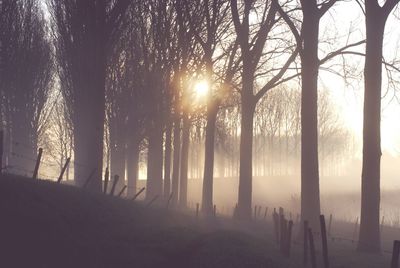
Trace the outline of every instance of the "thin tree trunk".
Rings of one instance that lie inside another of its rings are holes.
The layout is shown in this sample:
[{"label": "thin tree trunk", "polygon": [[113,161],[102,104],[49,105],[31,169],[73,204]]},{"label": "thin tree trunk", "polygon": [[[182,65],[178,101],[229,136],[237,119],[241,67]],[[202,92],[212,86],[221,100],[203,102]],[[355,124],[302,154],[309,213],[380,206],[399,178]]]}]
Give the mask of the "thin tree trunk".
[{"label": "thin tree trunk", "polygon": [[[113,178],[115,174],[119,176],[118,184],[116,188],[116,192],[119,192],[120,188],[122,188],[125,184],[125,157],[126,159],[125,150],[125,143],[123,135],[119,134],[120,127],[116,127],[116,129],[110,129],[110,142],[111,146],[110,153],[110,169],[111,167],[110,177]],[[119,119],[114,119],[117,120]]]},{"label": "thin tree trunk", "polygon": [[128,197],[132,197],[136,194],[137,190],[138,171],[139,165],[139,163],[140,143],[135,141],[132,141],[127,150],[127,184],[128,186],[127,191],[127,195]]},{"label": "thin tree trunk", "polygon": [[189,152],[190,132],[190,121],[187,113],[186,112],[183,116],[183,125],[182,138],[181,159],[180,178],[179,199],[179,203],[181,207],[186,207],[187,203],[187,195],[188,187],[187,189],[188,181],[188,156]]},{"label": "thin tree trunk", "polygon": [[174,121],[174,131],[173,135],[174,137],[173,144],[174,148],[173,153],[173,160],[172,181],[172,204],[177,204],[178,200],[179,183],[180,167],[180,154],[181,148],[180,131],[181,133],[180,124],[180,120],[181,122],[179,115],[175,115],[176,117]]},{"label": "thin tree trunk", "polygon": [[163,133],[162,124],[160,120],[156,120],[154,127],[151,131],[151,134],[149,135],[148,156],[147,178],[146,187],[146,199],[151,199],[157,196],[161,196],[163,192],[162,186],[163,186],[162,180],[163,158]]},{"label": "thin tree trunk", "polygon": [[207,119],[205,143],[205,151],[204,170],[203,177],[202,200],[202,211],[207,215],[212,215],[213,211],[213,182],[214,160],[214,153],[215,127],[216,123],[217,111],[216,107],[210,103],[209,108],[207,115]]},{"label": "thin tree trunk", "polygon": [[171,189],[171,153],[172,147],[171,149],[172,137],[172,125],[169,121],[166,128],[165,141],[165,145],[164,166],[164,197],[167,198],[169,197]]}]

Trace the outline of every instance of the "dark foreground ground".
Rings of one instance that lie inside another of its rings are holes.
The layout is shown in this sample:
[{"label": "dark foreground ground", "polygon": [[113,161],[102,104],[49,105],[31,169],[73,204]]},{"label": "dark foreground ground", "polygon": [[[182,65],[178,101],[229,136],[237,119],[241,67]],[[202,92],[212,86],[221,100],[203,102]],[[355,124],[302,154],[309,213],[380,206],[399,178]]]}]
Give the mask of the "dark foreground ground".
[{"label": "dark foreground ground", "polygon": [[[163,205],[146,207],[146,203],[135,202],[89,192],[70,186],[60,185],[45,181],[35,181],[19,177],[7,176],[0,179],[0,267],[186,267],[301,267],[301,248],[294,244],[292,257],[288,259],[281,256],[274,241],[270,223],[259,222],[245,228],[223,218],[210,221],[198,220],[189,213],[167,211]],[[355,246],[347,241],[330,243],[331,267],[389,267],[390,255],[386,254],[375,256],[359,254],[354,251]],[[323,267],[319,256],[319,267]]]}]

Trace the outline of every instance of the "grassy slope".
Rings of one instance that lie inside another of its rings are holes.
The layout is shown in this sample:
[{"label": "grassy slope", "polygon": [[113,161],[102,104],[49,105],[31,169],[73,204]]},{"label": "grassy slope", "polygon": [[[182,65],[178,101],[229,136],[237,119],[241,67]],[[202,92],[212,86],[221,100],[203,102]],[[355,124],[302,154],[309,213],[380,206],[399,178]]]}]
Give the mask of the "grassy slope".
[{"label": "grassy slope", "polygon": [[61,186],[54,183],[10,176],[0,178],[0,267],[204,267],[294,267],[298,266],[281,259],[276,249],[262,237],[255,237],[242,232],[200,227],[193,218],[174,212],[168,212],[164,209],[148,208],[139,203],[105,196],[85,191],[69,186]]}]

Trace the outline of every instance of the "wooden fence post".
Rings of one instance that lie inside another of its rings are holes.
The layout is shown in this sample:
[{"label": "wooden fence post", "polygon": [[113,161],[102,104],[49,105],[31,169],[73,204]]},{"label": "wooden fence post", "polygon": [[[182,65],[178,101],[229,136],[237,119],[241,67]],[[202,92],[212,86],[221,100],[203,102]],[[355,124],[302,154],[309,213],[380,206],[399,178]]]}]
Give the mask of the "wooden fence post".
[{"label": "wooden fence post", "polygon": [[353,243],[355,239],[356,240],[358,229],[358,225],[359,217],[357,217],[356,220],[354,229],[353,234]]},{"label": "wooden fence post", "polygon": [[39,168],[42,155],[43,151],[43,150],[44,149],[40,148],[39,147],[38,154],[34,170],[32,178],[35,179],[37,179],[38,173]]},{"label": "wooden fence post", "polygon": [[217,209],[216,211],[216,206],[214,203],[213,210],[213,216],[216,217],[216,215]]},{"label": "wooden fence post", "polygon": [[279,229],[279,217],[277,213],[276,214],[276,209],[274,208],[273,216],[273,220],[275,232],[276,243],[279,244],[279,239],[280,235],[278,234],[280,234]]},{"label": "wooden fence post", "polygon": [[325,268],[329,268],[328,249],[327,240],[327,236],[325,220],[324,215],[320,215],[321,234],[322,242],[323,255],[324,265]]},{"label": "wooden fence post", "polygon": [[332,214],[330,214],[329,222],[328,229],[328,235],[331,236],[331,232],[332,220]]},{"label": "wooden fence post", "polygon": [[115,195],[114,194],[115,189],[118,181],[119,180],[119,176],[117,175],[115,175],[114,178],[112,186],[110,193],[111,196]]},{"label": "wooden fence post", "polygon": [[107,191],[109,179],[109,168],[107,167],[105,171],[104,183],[103,192],[105,194],[107,194]]},{"label": "wooden fence post", "polygon": [[400,246],[400,242],[399,240],[395,240],[393,244],[393,249],[391,263],[391,268],[399,268],[399,260]]},{"label": "wooden fence post", "polygon": [[86,180],[83,186],[83,189],[87,189],[86,188],[89,184],[92,179],[92,177],[93,177],[96,170],[97,169],[93,169],[92,171]]},{"label": "wooden fence post", "polygon": [[144,187],[140,189],[138,193],[136,193],[134,197],[133,196],[132,201],[136,200],[136,199],[145,189],[145,187]]},{"label": "wooden fence post", "polygon": [[58,179],[57,182],[58,183],[60,183],[67,168],[70,161],[70,158],[67,158],[66,162],[63,167],[60,174]]},{"label": "wooden fence post", "polygon": [[0,130],[0,176],[3,172],[3,162],[4,146],[4,131],[2,130]]},{"label": "wooden fence post", "polygon": [[196,218],[198,218],[199,214],[199,203],[196,203]]},{"label": "wooden fence post", "polygon": [[127,187],[127,185],[124,185],[120,192],[119,191],[118,197],[122,197],[121,196],[126,189]]},{"label": "wooden fence post", "polygon": [[237,214],[238,206],[237,202],[233,210],[233,218],[235,218]]},{"label": "wooden fence post", "polygon": [[293,222],[291,219],[288,224],[287,230],[287,234],[286,249],[286,256],[289,257],[290,257],[291,250],[292,234]]},{"label": "wooden fence post", "polygon": [[150,207],[157,199],[159,196],[157,195],[155,196],[154,196],[152,200],[146,205],[146,207]]},{"label": "wooden fence post", "polygon": [[171,192],[167,201],[167,204],[166,208],[168,209],[172,198],[173,196],[173,192]]},{"label": "wooden fence post", "polygon": [[282,253],[285,254],[286,247],[287,235],[287,221],[282,213],[280,216],[280,248]]},{"label": "wooden fence post", "polygon": [[284,209],[281,207],[279,207],[279,216],[284,215]]},{"label": "wooden fence post", "polygon": [[268,211],[268,207],[265,208],[264,217],[264,221],[266,219]]},{"label": "wooden fence post", "polygon": [[311,267],[314,268],[316,268],[316,257],[314,241],[313,236],[312,229],[310,228],[309,227],[308,232],[310,248],[311,263]]},{"label": "wooden fence post", "polygon": [[308,240],[309,242],[308,235],[308,221],[304,221],[304,226],[303,224],[304,229],[303,246],[303,264],[306,265],[307,265],[308,261]]}]

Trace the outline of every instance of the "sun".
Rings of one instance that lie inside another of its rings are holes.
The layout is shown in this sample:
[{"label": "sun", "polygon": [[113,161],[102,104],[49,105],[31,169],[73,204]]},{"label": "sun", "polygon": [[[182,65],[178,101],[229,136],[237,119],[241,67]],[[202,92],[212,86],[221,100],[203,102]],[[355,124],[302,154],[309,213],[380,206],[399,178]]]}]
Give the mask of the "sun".
[{"label": "sun", "polygon": [[205,80],[201,80],[203,81],[199,81],[195,84],[195,88],[194,86],[195,93],[198,98],[202,98],[206,96],[209,92],[210,88],[208,82]]}]

